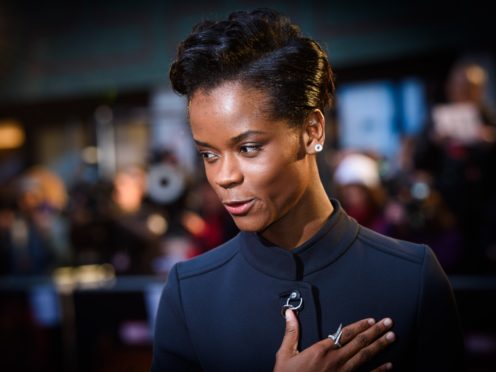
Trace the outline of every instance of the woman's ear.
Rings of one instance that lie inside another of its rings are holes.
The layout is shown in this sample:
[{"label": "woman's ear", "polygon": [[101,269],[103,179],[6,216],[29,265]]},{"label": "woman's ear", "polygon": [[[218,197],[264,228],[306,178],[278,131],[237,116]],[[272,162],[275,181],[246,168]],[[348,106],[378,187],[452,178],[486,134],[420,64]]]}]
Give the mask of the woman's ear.
[{"label": "woman's ear", "polygon": [[325,137],[325,119],[323,113],[318,109],[313,109],[307,116],[305,120],[304,126],[303,137],[303,141],[305,148],[307,154],[314,154],[322,151],[324,145]]}]

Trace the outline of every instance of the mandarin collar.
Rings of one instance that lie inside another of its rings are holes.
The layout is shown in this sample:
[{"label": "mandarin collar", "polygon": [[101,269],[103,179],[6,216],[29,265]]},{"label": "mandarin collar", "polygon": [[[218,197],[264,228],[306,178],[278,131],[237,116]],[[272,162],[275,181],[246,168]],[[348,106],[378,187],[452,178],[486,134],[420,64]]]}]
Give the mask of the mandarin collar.
[{"label": "mandarin collar", "polygon": [[327,221],[316,234],[300,246],[290,251],[275,245],[263,238],[257,232],[240,232],[241,252],[250,265],[267,275],[286,280],[298,280],[335,262],[350,246],[358,234],[359,226],[357,222],[346,214],[337,200],[331,199],[334,208],[333,212]]}]

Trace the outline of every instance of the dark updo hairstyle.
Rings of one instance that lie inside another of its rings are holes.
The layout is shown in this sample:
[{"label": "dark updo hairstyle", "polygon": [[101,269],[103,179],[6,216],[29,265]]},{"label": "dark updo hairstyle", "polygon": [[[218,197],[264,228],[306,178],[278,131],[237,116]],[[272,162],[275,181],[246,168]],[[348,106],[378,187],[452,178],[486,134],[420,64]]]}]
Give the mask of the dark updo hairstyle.
[{"label": "dark updo hairstyle", "polygon": [[330,104],[334,91],[333,74],[326,54],[316,41],[302,35],[298,26],[294,24],[286,17],[270,9],[258,9],[250,12],[240,11],[231,13],[226,21],[204,21],[196,25],[191,33],[178,47],[176,59],[171,65],[170,74],[173,89],[178,93],[187,96],[189,100],[198,89],[210,90],[228,81],[239,82],[248,88],[253,88],[263,91],[269,97],[268,112],[271,119],[286,119],[293,125],[301,123],[312,109],[320,109],[323,113]]}]

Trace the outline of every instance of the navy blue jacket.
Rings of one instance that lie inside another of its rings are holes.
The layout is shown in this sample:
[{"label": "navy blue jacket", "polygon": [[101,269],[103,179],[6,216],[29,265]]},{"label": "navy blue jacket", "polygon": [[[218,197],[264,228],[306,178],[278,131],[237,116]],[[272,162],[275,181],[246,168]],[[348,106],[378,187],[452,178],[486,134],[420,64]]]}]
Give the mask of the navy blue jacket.
[{"label": "navy blue jacket", "polygon": [[328,221],[315,236],[292,252],[273,245],[255,233],[242,232],[230,241],[215,249],[196,258],[177,264],[171,271],[160,302],[156,322],[152,371],[272,371],[276,354],[284,335],[285,321],[281,314],[281,308],[290,293],[297,290],[303,301],[298,317],[300,322],[300,351],[334,332],[340,323],[346,325],[364,318],[373,317],[378,320],[387,317],[393,318],[396,341],[361,369],[366,371],[390,360],[397,371],[449,371],[462,370],[464,355],[462,334],[452,289],[446,276],[429,247],[385,237],[361,226],[344,212],[337,202],[333,201],[335,210]]}]

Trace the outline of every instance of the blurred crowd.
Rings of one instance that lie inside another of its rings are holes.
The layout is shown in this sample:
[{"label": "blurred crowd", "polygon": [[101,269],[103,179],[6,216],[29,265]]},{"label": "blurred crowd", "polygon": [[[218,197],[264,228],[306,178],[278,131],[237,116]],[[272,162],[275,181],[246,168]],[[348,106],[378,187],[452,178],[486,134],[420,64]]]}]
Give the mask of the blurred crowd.
[{"label": "blurred crowd", "polygon": [[172,165],[162,164],[159,169],[150,169],[137,165],[129,166],[119,170],[112,181],[90,181],[82,179],[67,191],[61,179],[53,172],[40,166],[28,170],[2,190],[0,208],[1,274],[6,275],[50,275],[57,267],[70,266],[111,264],[117,275],[165,275],[174,263],[202,253],[220,244],[237,232],[228,215],[206,182],[199,182],[195,185],[188,185],[186,180],[180,180],[180,187],[174,186],[174,177],[182,177]]},{"label": "blurred crowd", "polygon": [[333,191],[348,212],[365,226],[390,236],[429,245],[435,252],[441,264],[448,273],[479,274],[495,274],[496,267],[496,112],[486,97],[488,78],[486,70],[480,65],[470,61],[461,61],[453,66],[447,80],[444,100],[431,105],[430,114],[422,130],[414,136],[404,136],[397,160],[398,167],[391,172],[391,163],[374,153],[355,153],[339,152],[333,155],[334,182]]},{"label": "blurred crowd", "polygon": [[[211,189],[201,176],[192,177],[185,174],[171,154],[164,153],[155,162],[146,166],[132,165],[119,169],[111,180],[84,177],[68,188],[56,173],[43,166],[31,167],[0,188],[0,275],[50,275],[57,267],[95,264],[111,264],[117,275],[165,275],[175,262],[193,257],[209,250],[236,234],[237,229]],[[486,70],[475,64],[466,63],[455,66],[448,80],[444,105],[448,110],[429,117],[422,132],[412,136],[405,136],[397,160],[400,166],[392,167],[391,161],[376,153],[343,149],[328,142],[326,170],[330,175],[329,194],[340,201],[346,211],[364,226],[394,237],[426,244],[432,247],[442,265],[448,273],[488,274],[496,271],[496,179],[494,168],[496,161],[496,120],[493,108],[484,97],[487,80]],[[450,129],[442,123],[457,114],[468,118]]]}]

